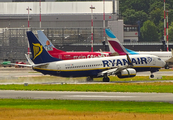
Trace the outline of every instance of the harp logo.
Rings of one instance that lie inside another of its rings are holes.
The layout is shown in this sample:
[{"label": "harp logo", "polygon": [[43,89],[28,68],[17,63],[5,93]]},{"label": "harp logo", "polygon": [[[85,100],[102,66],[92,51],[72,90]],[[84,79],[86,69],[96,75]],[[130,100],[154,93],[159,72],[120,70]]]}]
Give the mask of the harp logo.
[{"label": "harp logo", "polygon": [[33,43],[33,47],[34,58],[32,59],[34,59],[41,54],[43,50],[43,46],[38,43],[34,43],[36,44]]}]

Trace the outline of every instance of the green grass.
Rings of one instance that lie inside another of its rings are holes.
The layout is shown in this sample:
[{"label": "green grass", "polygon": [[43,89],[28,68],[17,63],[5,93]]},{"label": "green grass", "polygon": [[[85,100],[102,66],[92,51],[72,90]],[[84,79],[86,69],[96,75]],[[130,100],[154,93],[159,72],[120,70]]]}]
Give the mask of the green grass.
[{"label": "green grass", "polygon": [[125,112],[144,113],[173,113],[173,104],[161,102],[130,102],[112,101],[89,101],[71,100],[40,100],[22,99],[0,99],[0,108],[4,108],[23,109],[51,109],[60,110],[79,111],[100,112],[104,111],[105,112]]},{"label": "green grass", "polygon": [[[45,83],[50,82],[72,82],[76,81],[78,82],[82,81],[82,82],[86,81],[86,77],[69,78],[64,77],[48,76],[40,76],[36,77],[21,77],[17,78],[3,79],[0,80],[0,83],[17,83],[32,82],[34,83],[35,82]],[[162,76],[162,79],[150,79],[149,76],[138,76],[130,78],[125,78],[121,79],[115,76],[109,76],[111,82],[112,81],[148,81],[163,80],[173,80],[173,76]],[[101,82],[103,78],[94,78],[94,81],[99,81]]]},{"label": "green grass", "polygon": [[171,69],[161,69],[158,71],[173,71],[173,68],[169,68]]},{"label": "green grass", "polygon": [[165,93],[173,93],[173,83],[161,83],[157,82],[159,83],[120,83],[102,84],[62,84],[64,85],[58,84],[29,84],[28,86],[12,84],[10,85],[0,85],[0,90],[20,90],[45,91],[90,91],[99,92],[103,91],[108,92],[148,92]]}]

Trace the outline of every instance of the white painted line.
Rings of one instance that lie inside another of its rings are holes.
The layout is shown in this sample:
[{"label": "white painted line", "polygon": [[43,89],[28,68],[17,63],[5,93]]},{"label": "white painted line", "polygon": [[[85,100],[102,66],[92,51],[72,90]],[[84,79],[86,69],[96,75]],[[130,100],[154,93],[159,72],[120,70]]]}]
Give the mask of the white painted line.
[{"label": "white painted line", "polygon": [[126,98],[129,97],[127,98],[132,97],[137,97],[135,96],[107,96],[93,95],[68,95],[68,97],[98,97],[109,98],[107,97],[112,98],[110,97],[115,98]]}]

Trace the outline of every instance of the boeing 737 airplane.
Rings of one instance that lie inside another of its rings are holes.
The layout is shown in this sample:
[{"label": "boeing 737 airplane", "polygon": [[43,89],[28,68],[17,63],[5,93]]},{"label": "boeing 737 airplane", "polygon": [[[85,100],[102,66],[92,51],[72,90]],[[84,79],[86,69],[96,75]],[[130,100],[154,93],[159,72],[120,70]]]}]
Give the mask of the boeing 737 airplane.
[{"label": "boeing 737 airplane", "polygon": [[37,34],[38,32],[38,37],[40,42],[45,48],[52,57],[58,58],[63,60],[78,59],[92,58],[99,57],[105,57],[109,56],[110,52],[66,52],[58,49],[54,47],[54,46],[51,42],[40,29],[39,31],[38,29]]},{"label": "boeing 737 airplane", "polygon": [[156,52],[136,52],[128,49],[123,46],[118,39],[112,32],[110,29],[107,29],[105,30],[107,34],[111,33],[112,36],[110,37],[108,36],[107,38],[110,51],[113,55],[113,53],[118,53],[119,55],[123,55],[130,54],[128,55],[132,54],[130,55],[139,54],[143,55],[146,54],[155,55],[157,56],[166,62],[166,65],[163,67],[168,68],[169,68],[169,64],[172,63],[173,63],[173,61],[172,52],[164,52],[160,51]]},{"label": "boeing 737 airplane", "polygon": [[46,74],[65,77],[88,77],[87,80],[90,81],[94,79],[92,78],[103,77],[103,82],[109,82],[109,78],[108,76],[112,75],[116,75],[120,78],[125,78],[132,77],[136,76],[136,72],[145,71],[149,71],[152,73],[157,71],[166,64],[165,63],[165,62],[160,59],[159,57],[152,55],[125,55],[119,56],[105,57],[97,58],[69,60],[63,60],[50,56],[49,54],[31,31],[28,31],[27,34],[31,51],[33,57],[32,60],[26,55],[31,67],[36,71]]}]

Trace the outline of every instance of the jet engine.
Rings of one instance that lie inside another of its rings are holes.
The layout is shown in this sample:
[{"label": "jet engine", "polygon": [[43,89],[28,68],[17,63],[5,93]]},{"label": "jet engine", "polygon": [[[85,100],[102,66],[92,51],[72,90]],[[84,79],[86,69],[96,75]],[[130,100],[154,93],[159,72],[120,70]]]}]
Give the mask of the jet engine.
[{"label": "jet engine", "polygon": [[128,68],[123,70],[117,74],[118,78],[122,78],[135,77],[136,75],[136,70],[132,68]]}]

